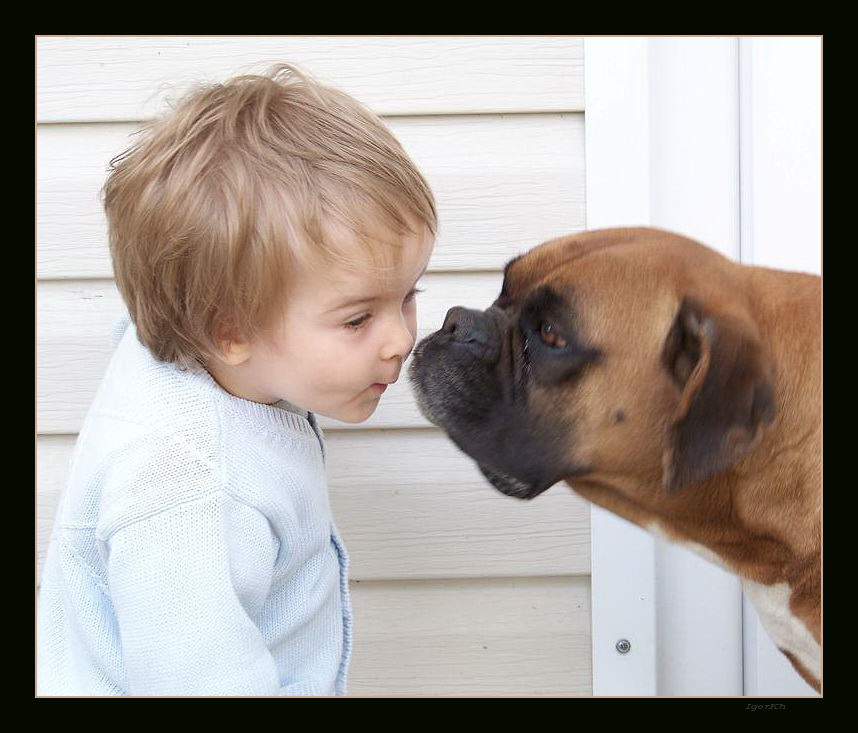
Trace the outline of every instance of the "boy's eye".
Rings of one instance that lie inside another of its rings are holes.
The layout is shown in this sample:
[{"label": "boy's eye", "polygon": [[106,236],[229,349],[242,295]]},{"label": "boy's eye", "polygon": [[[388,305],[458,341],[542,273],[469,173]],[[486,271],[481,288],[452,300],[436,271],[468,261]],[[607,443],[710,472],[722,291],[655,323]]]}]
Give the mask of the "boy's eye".
[{"label": "boy's eye", "polygon": [[403,302],[406,303],[410,303],[414,301],[419,293],[424,292],[420,289],[414,288],[407,294]]},{"label": "boy's eye", "polygon": [[370,314],[367,313],[360,316],[345,323],[344,326],[349,329],[357,329],[364,325],[370,318]]},{"label": "boy's eye", "polygon": [[[358,330],[367,324],[367,323],[373,316],[372,312],[367,312],[348,321],[343,324],[346,329],[353,330]],[[414,301],[418,293],[422,291],[414,287],[403,299],[403,305],[408,305]]]}]

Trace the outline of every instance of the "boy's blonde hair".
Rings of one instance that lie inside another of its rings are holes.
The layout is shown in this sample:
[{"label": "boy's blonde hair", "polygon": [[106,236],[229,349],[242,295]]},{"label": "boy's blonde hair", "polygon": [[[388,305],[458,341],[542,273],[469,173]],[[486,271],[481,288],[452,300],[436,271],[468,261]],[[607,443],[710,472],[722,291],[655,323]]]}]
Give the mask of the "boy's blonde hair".
[{"label": "boy's blonde hair", "polygon": [[170,113],[147,128],[133,147],[113,160],[103,192],[115,278],[141,340],[158,359],[188,366],[217,356],[223,332],[252,337],[288,296],[288,281],[304,267],[355,261],[357,243],[379,268],[398,263],[397,244],[406,232],[436,231],[437,221],[433,196],[423,177],[382,122],[348,95],[318,83],[290,66],[280,65],[264,75],[249,75],[198,89],[180,101]]}]

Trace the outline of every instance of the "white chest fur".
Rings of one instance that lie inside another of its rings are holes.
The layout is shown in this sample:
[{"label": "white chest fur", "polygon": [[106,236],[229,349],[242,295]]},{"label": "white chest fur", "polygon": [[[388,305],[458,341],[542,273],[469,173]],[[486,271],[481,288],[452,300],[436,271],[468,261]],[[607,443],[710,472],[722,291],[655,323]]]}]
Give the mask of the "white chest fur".
[{"label": "white chest fur", "polygon": [[776,646],[791,653],[804,667],[818,679],[821,677],[821,648],[805,625],[791,613],[789,608],[790,588],[786,583],[764,585],[750,581],[743,581],[743,589],[754,606],[764,627]]},{"label": "white chest fur", "polygon": [[[817,679],[821,679],[821,648],[805,625],[791,613],[789,606],[790,589],[787,583],[765,585],[742,579],[743,589],[756,610],[761,622],[775,645],[780,649],[790,653]],[[702,545],[686,542],[678,542],[662,531],[657,524],[652,524],[646,529],[656,536],[683,547],[728,571],[732,570],[718,555]]]}]

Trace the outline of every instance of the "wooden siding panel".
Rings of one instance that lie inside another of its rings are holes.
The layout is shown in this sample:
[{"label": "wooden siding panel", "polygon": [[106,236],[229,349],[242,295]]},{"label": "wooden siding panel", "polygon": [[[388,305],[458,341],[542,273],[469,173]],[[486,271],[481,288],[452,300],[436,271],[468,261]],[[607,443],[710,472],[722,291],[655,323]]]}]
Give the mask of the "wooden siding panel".
[{"label": "wooden siding panel", "polygon": [[[76,433],[111,356],[115,326],[124,311],[124,306],[112,280],[83,280],[79,281],[47,281],[37,284],[37,423],[40,433]],[[497,296],[502,278],[501,273],[438,273],[425,275],[420,285],[424,290],[418,301],[419,336],[440,328],[447,309],[454,304],[485,309]],[[398,383],[388,390],[377,411],[369,421],[351,427],[325,418],[321,420],[323,427],[359,430],[369,427],[423,427],[428,424],[418,413],[408,381],[403,373]]]},{"label": "wooden siding panel", "polygon": [[426,176],[436,195],[440,220],[440,230],[430,267],[435,270],[501,270],[508,260],[545,240],[583,229],[586,223],[585,192],[584,116],[579,114],[553,115],[531,115],[447,117],[392,121],[391,127]]},{"label": "wooden siding panel", "polygon": [[407,581],[396,583],[358,583],[353,586],[355,645],[349,687],[351,695],[416,696],[477,696],[588,695],[592,693],[589,578],[488,579],[480,581]]},{"label": "wooden siding panel", "polygon": [[42,278],[113,277],[107,245],[106,225],[100,197],[111,159],[128,147],[134,126],[122,125],[72,125],[68,126],[38,126],[36,138],[37,166],[36,198],[37,212],[37,277]]},{"label": "wooden siding panel", "polygon": [[76,433],[109,361],[113,346],[113,332],[124,310],[124,305],[112,281],[39,282],[37,289],[37,348],[36,353],[37,429],[40,434]]},{"label": "wooden siding panel", "polygon": [[[334,513],[351,556],[351,578],[357,580],[467,578],[589,574],[589,507],[565,485],[556,486],[531,502],[505,497],[490,486],[475,467],[438,429],[399,431],[394,439],[386,431],[326,432],[328,476]],[[41,436],[38,441],[37,530],[37,569],[42,566],[60,494],[67,480],[75,436]]]},{"label": "wooden siding panel", "polygon": [[[79,426],[110,357],[114,325],[124,308],[112,282],[99,194],[111,158],[127,147],[131,133],[192,82],[220,80],[239,72],[258,71],[278,60],[290,60],[349,92],[381,114],[427,176],[438,200],[442,227],[419,302],[420,336],[439,327],[450,305],[483,308],[497,296],[504,262],[543,240],[585,227],[584,174],[583,55],[581,39],[561,36],[300,36],[250,37],[41,36],[37,38],[37,492],[37,581]],[[556,486],[531,503],[512,499],[492,490],[471,461],[420,416],[404,374],[369,422],[353,427],[325,419],[331,501],[350,554],[356,645],[350,677],[351,695],[450,696],[584,695],[591,694],[589,506],[565,486]]]},{"label": "wooden siding panel", "polygon": [[41,583],[41,574],[53,527],[58,503],[69,472],[69,463],[76,436],[39,436],[37,440],[36,497],[36,558],[37,584]]},{"label": "wooden siding panel", "polygon": [[[440,231],[430,270],[500,270],[506,261],[543,240],[582,229],[585,223],[583,116],[572,114],[461,117],[397,118],[389,121],[392,129],[425,174],[436,196],[440,218]],[[100,195],[110,160],[128,146],[136,126],[123,124],[41,126],[37,132],[38,169],[37,184],[37,271],[40,278],[103,278],[112,276]]]},{"label": "wooden siding panel", "polygon": [[531,502],[505,496],[490,486],[473,462],[453,445],[439,429],[398,431],[395,438],[376,430],[327,432],[329,477],[335,514],[351,552],[354,576],[361,579],[390,578],[423,578],[589,574],[589,506],[565,485],[556,486]]},{"label": "wooden siding panel", "polygon": [[560,36],[42,36],[37,38],[37,113],[39,122],[140,120],[159,112],[164,95],[174,96],[193,84],[203,81],[220,81],[237,73],[258,72],[277,62],[290,61],[353,95],[381,114],[422,114],[557,111],[582,110],[583,100],[583,44],[581,38]]}]

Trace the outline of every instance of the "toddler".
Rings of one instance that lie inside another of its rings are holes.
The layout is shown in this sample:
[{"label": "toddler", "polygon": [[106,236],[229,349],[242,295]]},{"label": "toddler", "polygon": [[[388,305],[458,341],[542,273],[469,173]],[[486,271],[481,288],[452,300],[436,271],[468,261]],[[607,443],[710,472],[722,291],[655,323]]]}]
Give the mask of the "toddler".
[{"label": "toddler", "polygon": [[324,86],[286,65],[263,75],[244,76],[191,92],[114,162],[103,192],[115,278],[130,317],[81,431],[45,565],[39,601],[37,674],[39,695],[343,695],[352,640],[346,554],[332,519],[325,476],[323,439],[315,414],[354,424],[370,417],[387,387],[396,381],[416,338],[416,289],[434,245],[437,211],[428,185],[382,122],[346,94]]}]

